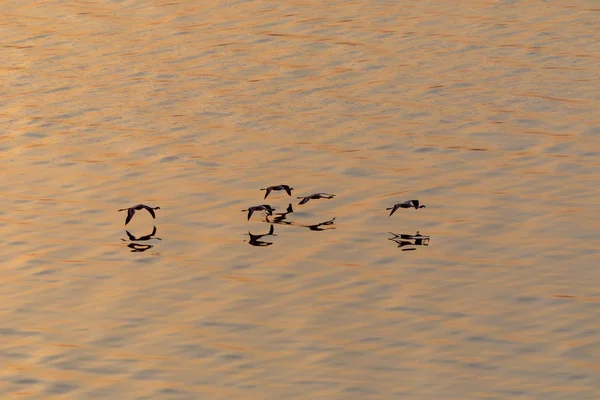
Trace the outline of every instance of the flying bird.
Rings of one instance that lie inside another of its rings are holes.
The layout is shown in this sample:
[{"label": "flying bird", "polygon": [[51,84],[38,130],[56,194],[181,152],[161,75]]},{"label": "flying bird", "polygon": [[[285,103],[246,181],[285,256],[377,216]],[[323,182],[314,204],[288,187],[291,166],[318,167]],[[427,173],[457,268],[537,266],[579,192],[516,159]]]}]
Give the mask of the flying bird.
[{"label": "flying bird", "polygon": [[336,195],[325,193],[315,193],[311,195],[304,197],[298,197],[298,199],[303,199],[297,204],[302,205],[308,202],[309,200],[314,199],[320,199],[322,198],[331,199]]},{"label": "flying bird", "polygon": [[391,216],[397,209],[402,208],[413,208],[418,209],[427,207],[424,205],[419,205],[419,200],[409,200],[404,202],[395,204],[394,206],[390,208],[386,208],[386,210],[392,210],[389,216]]},{"label": "flying bird", "polygon": [[157,210],[161,208],[159,207],[151,207],[143,204],[139,204],[129,208],[120,209],[117,211],[128,211],[127,217],[126,218],[125,225],[127,225],[130,221],[134,215],[136,210],[139,210],[146,209],[154,219],[155,218],[155,214],[154,210]]},{"label": "flying bird", "polygon": [[276,191],[285,190],[290,197],[292,194],[292,190],[294,190],[294,188],[292,188],[288,185],[277,185],[275,186],[270,186],[266,188],[260,189],[261,190],[265,190],[266,192],[264,199],[268,198],[267,197],[271,192],[272,191]]},{"label": "flying bird", "polygon": [[263,205],[253,206],[248,208],[247,210],[242,210],[242,212],[248,211],[248,215],[247,219],[249,220],[252,215],[255,211],[265,211],[268,215],[272,215],[275,210],[275,209],[270,206],[270,205],[265,204]]}]

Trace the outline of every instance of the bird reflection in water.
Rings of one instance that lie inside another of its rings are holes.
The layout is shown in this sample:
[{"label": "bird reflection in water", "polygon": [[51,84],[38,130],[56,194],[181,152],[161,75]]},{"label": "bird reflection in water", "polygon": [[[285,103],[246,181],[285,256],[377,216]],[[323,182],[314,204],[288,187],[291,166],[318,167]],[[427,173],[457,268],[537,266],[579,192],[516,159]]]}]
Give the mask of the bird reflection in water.
[{"label": "bird reflection in water", "polygon": [[155,246],[151,245],[134,243],[130,243],[126,246],[132,249],[131,252],[143,252],[150,249],[151,248]]},{"label": "bird reflection in water", "polygon": [[269,216],[266,217],[268,222],[275,224],[281,224],[295,226],[305,227],[311,230],[316,231],[321,231],[326,230],[335,229],[335,227],[331,227],[327,229],[320,228],[323,226],[333,225],[336,218],[320,223],[311,225],[307,225],[297,224],[295,222],[286,220],[288,215],[289,214],[294,212],[293,208],[291,203],[287,206],[286,212],[280,213],[275,213],[273,219],[269,221]]},{"label": "bird reflection in water", "polygon": [[258,240],[265,236],[278,236],[274,234],[274,225],[272,224],[271,223],[270,228],[268,233],[259,235],[255,235],[249,232],[247,233],[250,237],[250,239],[248,243],[253,246],[263,247],[268,246],[274,244],[271,242],[269,242]]},{"label": "bird reflection in water", "polygon": [[294,212],[293,208],[291,203],[287,206],[286,212],[280,213],[276,213],[273,219],[274,220],[269,221],[269,216],[266,217],[267,221],[272,223],[288,225],[292,225],[294,223],[290,221],[286,221],[287,215]]},{"label": "bird reflection in water", "polygon": [[[144,252],[155,246],[146,244],[133,243],[138,241],[147,241],[152,239],[161,240],[161,238],[155,237],[157,229],[154,225],[152,233],[143,236],[137,237],[133,236],[128,230],[125,231],[129,239],[132,243],[130,243],[126,246],[132,249],[131,252]],[[128,241],[125,239],[120,239],[123,241]]]},{"label": "bird reflection in water", "polygon": [[310,225],[295,225],[298,226],[305,227],[313,231],[320,231],[336,229],[335,227],[323,228],[321,227],[325,226],[329,226],[333,225],[336,218],[337,217],[335,217],[330,220],[321,223]]},{"label": "bird reflection in water", "polygon": [[[429,246],[430,237],[428,236],[421,235],[419,231],[415,235],[405,234],[397,234],[389,232],[393,237],[387,239],[393,241],[398,244],[400,248],[407,246]],[[412,251],[416,250],[416,247],[412,247],[410,248],[402,249],[402,251]]]},{"label": "bird reflection in water", "polygon": [[130,232],[126,230],[126,233],[130,241],[146,241],[151,239],[162,240],[161,238],[157,238],[153,237],[156,235],[157,229],[154,225],[152,233],[147,235],[141,236],[137,238],[130,233]]}]

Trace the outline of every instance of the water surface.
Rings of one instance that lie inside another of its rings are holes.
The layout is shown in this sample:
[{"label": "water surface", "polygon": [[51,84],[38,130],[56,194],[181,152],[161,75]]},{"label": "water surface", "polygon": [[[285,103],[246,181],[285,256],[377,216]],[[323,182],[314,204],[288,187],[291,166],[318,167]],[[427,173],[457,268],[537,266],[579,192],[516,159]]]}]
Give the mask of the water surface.
[{"label": "water surface", "polygon": [[[443,1],[219,2],[121,2],[8,2],[0,7],[2,89],[0,99],[0,159],[2,195],[0,217],[0,393],[3,398],[122,399],[596,399],[600,388],[599,191],[600,166],[599,7],[597,2],[484,1],[464,3]],[[275,191],[266,200],[281,213],[293,202],[293,212],[274,226],[274,235],[260,238],[271,245],[249,246],[250,235],[267,234],[270,227],[259,214],[247,221],[242,209],[265,202],[260,188],[283,183],[294,186],[294,197]],[[159,207],[156,220],[141,211],[126,228],[132,236],[157,235],[132,247],[118,209],[142,202]],[[430,235],[428,246],[397,246],[389,233],[416,234]],[[399,210],[390,219],[385,207],[414,197],[428,206],[420,210]],[[337,196],[297,206],[295,197],[323,191]],[[318,232],[305,227],[333,220]]]}]

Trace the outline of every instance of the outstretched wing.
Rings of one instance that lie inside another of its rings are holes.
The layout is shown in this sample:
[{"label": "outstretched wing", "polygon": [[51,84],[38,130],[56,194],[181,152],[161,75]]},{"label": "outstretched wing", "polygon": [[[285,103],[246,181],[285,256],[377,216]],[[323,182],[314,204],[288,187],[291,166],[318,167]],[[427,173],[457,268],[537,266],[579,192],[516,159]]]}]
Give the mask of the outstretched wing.
[{"label": "outstretched wing", "polygon": [[389,215],[391,218],[391,216],[399,207],[399,205],[394,205],[394,207],[390,210],[392,210]]},{"label": "outstretched wing", "polygon": [[266,190],[266,194],[265,194],[264,198],[265,200],[270,193],[271,193],[272,189],[272,187],[268,187]]},{"label": "outstretched wing", "polygon": [[128,214],[125,223],[126,226],[130,221],[135,213],[135,210],[133,208],[129,208],[131,209],[128,209]]},{"label": "outstretched wing", "polygon": [[273,235],[274,231],[274,225],[272,224],[271,223],[270,228],[268,235]]},{"label": "outstretched wing", "polygon": [[155,213],[154,211],[151,207],[147,206],[144,206],[145,209],[150,213],[154,220],[155,217]]},{"label": "outstretched wing", "polygon": [[289,186],[285,185],[283,185],[284,188],[288,195],[291,196],[292,194],[291,190],[292,190]]},{"label": "outstretched wing", "polygon": [[248,214],[247,219],[249,220],[251,217],[254,211],[254,210],[251,206],[248,210]]},{"label": "outstretched wing", "polygon": [[297,204],[302,205],[306,203],[310,200],[310,196],[306,197],[305,197]]},{"label": "outstretched wing", "polygon": [[130,241],[134,241],[136,240],[135,236],[133,236],[130,232],[126,230],[126,233]]}]

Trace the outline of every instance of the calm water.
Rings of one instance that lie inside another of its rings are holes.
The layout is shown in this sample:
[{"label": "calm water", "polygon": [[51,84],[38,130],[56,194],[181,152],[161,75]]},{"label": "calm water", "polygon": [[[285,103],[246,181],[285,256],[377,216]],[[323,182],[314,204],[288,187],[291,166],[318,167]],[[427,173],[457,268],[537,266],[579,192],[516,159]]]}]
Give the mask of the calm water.
[{"label": "calm water", "polygon": [[[96,399],[597,399],[600,391],[600,204],[600,67],[600,4],[596,1],[365,1],[207,2],[123,1],[9,1],[0,6],[1,59],[0,134],[1,201],[0,222],[0,389],[1,398]],[[294,186],[294,197],[274,191],[266,201],[283,213],[293,199],[293,211],[274,225],[274,235],[257,238],[264,246],[249,246],[250,235],[268,234],[270,226],[257,214],[248,222],[242,208],[264,203],[261,188],[282,183]],[[149,235],[156,225],[155,237],[131,246],[118,209],[142,202],[159,207],[156,220],[141,211],[126,228],[133,237]],[[398,246],[389,233],[415,234],[429,235],[428,246]],[[390,219],[385,207],[414,197],[428,206],[422,210],[399,210]],[[296,197],[323,191],[337,196],[296,207]]]}]

